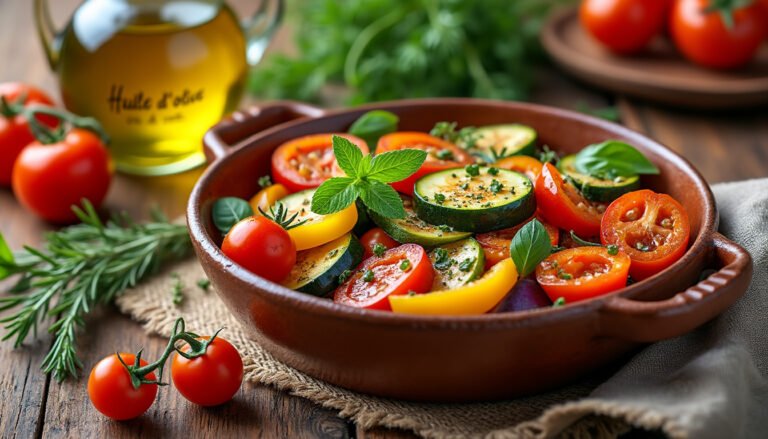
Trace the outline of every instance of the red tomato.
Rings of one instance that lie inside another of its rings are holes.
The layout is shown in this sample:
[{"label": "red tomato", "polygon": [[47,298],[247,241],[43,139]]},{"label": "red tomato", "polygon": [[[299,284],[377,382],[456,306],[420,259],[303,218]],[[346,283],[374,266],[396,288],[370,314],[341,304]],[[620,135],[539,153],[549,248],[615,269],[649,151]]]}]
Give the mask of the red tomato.
[{"label": "red tomato", "polygon": [[360,240],[364,250],[364,257],[367,258],[374,255],[373,249],[376,244],[380,244],[387,250],[394,248],[400,245],[400,244],[388,235],[383,229],[377,227],[369,230],[363,234]]},{"label": "red tomato", "polygon": [[385,152],[406,149],[418,149],[428,152],[427,157],[421,168],[412,175],[404,180],[390,184],[398,192],[412,196],[414,183],[424,175],[447,169],[459,167],[474,163],[472,156],[456,145],[422,132],[396,132],[381,137],[378,142],[376,152],[380,154]]},{"label": "red tomato", "polygon": [[506,169],[521,173],[527,176],[532,182],[536,181],[543,167],[543,163],[541,161],[529,156],[519,155],[502,159],[495,163],[493,166],[504,169]]},{"label": "red tomato", "polygon": [[272,281],[279,282],[289,274],[296,261],[296,246],[286,230],[276,223],[262,216],[253,216],[244,219],[233,226],[224,238],[221,248],[224,254],[240,265],[255,274]]},{"label": "red tomato", "polygon": [[[135,418],[146,412],[153,403],[157,394],[157,384],[141,384],[138,389],[134,388],[128,371],[118,358],[116,353],[103,359],[93,367],[88,380],[88,393],[93,406],[104,415],[115,420],[126,420]],[[121,352],[120,356],[126,364],[131,365],[135,362],[134,354]],[[155,373],[151,373],[144,377],[148,380],[156,380]],[[147,366],[146,361],[140,359],[140,366]]]},{"label": "red tomato", "polygon": [[580,12],[580,20],[583,26],[589,33],[610,50],[618,54],[629,54],[637,52],[645,48],[654,37],[660,34],[664,27],[666,21],[670,0],[584,0],[581,5]]},{"label": "red tomato", "polygon": [[578,247],[558,252],[550,256],[540,263],[536,270],[536,279],[553,302],[562,296],[567,304],[606,294],[626,286],[631,261],[628,255],[620,251],[615,255],[611,255],[605,247]]},{"label": "red tomato", "polygon": [[[243,365],[241,357],[237,350],[226,340],[217,336],[208,346],[205,354],[190,360],[176,353],[172,359],[171,374],[174,385],[179,392],[189,401],[202,406],[216,406],[231,400],[240,387],[243,379]],[[183,348],[184,353],[189,351],[189,344]]]},{"label": "red tomato", "polygon": [[333,153],[332,140],[333,135],[344,137],[360,148],[364,155],[369,153],[368,147],[365,141],[357,137],[347,134],[317,134],[298,138],[285,143],[279,146],[272,155],[272,175],[275,182],[284,185],[291,193],[318,187],[326,180],[334,176],[344,175],[339,168]]},{"label": "red tomato", "polygon": [[[5,116],[0,113],[0,186],[10,186],[13,166],[18,156],[24,148],[35,140],[24,115],[15,115]],[[18,104],[22,96],[26,97],[23,105],[41,105],[52,106],[53,102],[50,97],[39,89],[20,83],[1,83],[0,88],[0,94],[8,104]],[[57,119],[38,115],[39,120],[51,127],[56,127]]]},{"label": "red tomato", "polygon": [[[476,235],[476,239],[483,249],[485,257],[485,268],[486,270],[502,260],[506,259],[510,257],[510,245],[514,237],[523,225],[527,224],[531,219],[511,228]],[[559,230],[555,227],[540,219],[539,220],[544,226],[549,236],[552,245],[557,246],[559,242]]]},{"label": "red tomato", "polygon": [[603,206],[586,200],[576,188],[570,184],[565,182],[555,167],[547,162],[535,183],[535,195],[539,211],[550,224],[567,231],[573,230],[576,234],[585,239],[599,235]]},{"label": "red tomato", "polygon": [[764,10],[757,3],[744,7],[738,8],[733,11],[734,24],[732,30],[727,27],[719,11],[711,12],[706,11],[710,4],[710,0],[678,0],[673,7],[670,24],[670,32],[676,46],[685,57],[702,66],[719,69],[730,69],[743,66],[753,59],[761,44],[768,34],[768,19]]},{"label": "red tomato", "polygon": [[[365,260],[345,283],[339,286],[334,293],[334,302],[361,308],[385,310],[392,310],[387,299],[389,295],[400,295],[412,292],[419,294],[427,292],[431,289],[434,273],[432,265],[425,251],[421,246],[414,244],[405,244],[389,250],[380,257],[372,257]],[[404,260],[410,261],[404,266]]]},{"label": "red tomato", "polygon": [[668,195],[655,193],[649,190],[640,190],[623,195],[610,204],[604,215],[601,226],[601,241],[605,244],[615,244],[632,259],[630,274],[636,280],[641,280],[649,277],[669,266],[682,257],[686,250],[690,235],[690,227],[687,213],[681,204]]},{"label": "red tomato", "polygon": [[12,180],[13,191],[20,202],[28,209],[48,221],[56,223],[70,223],[78,220],[70,206],[80,205],[83,199],[89,200],[96,208],[100,206],[108,191],[112,176],[112,163],[107,150],[98,136],[89,131],[81,129],[72,129],[61,141],[51,144],[32,143],[21,152],[14,166]]}]

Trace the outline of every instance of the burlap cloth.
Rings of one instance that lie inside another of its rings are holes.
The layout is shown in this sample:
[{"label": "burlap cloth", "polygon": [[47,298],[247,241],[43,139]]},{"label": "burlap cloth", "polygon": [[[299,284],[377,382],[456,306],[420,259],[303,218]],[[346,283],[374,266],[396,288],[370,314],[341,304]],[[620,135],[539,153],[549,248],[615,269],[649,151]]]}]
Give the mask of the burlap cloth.
[{"label": "burlap cloth", "polygon": [[612,437],[634,426],[661,430],[673,438],[711,438],[768,437],[768,179],[714,186],[721,215],[721,232],[748,248],[754,258],[756,274],[750,289],[738,303],[718,318],[690,334],[648,346],[611,375],[593,377],[554,392],[503,402],[468,404],[422,404],[383,399],[355,393],[318,381],[279,362],[247,337],[214,292],[205,293],[194,285],[204,274],[194,259],[169,269],[179,274],[187,285],[184,304],[177,307],[172,302],[172,277],[161,275],[117,299],[120,309],[145,325],[149,332],[168,335],[175,319],[181,315],[196,332],[209,333],[222,326],[226,327],[225,334],[239,349],[246,365],[246,380],[271,386],[338,411],[340,416],[351,419],[365,428],[380,426],[408,429],[428,438],[487,437],[495,438],[568,436],[573,437]]}]

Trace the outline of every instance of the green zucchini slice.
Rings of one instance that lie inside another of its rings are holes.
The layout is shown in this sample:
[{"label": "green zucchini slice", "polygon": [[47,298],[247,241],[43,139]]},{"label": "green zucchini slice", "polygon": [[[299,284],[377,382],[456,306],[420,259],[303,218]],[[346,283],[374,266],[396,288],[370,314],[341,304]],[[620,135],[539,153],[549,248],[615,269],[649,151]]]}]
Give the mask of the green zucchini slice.
[{"label": "green zucchini slice", "polygon": [[324,297],[334,290],[339,283],[339,277],[344,271],[354,269],[362,260],[364,251],[362,246],[355,236],[350,233],[321,246],[298,252],[296,263],[289,275],[282,283],[285,287],[316,296]]},{"label": "green zucchini slice", "polygon": [[476,143],[474,148],[470,150],[473,155],[486,163],[493,163],[502,158],[517,155],[525,155],[534,156],[537,137],[536,131],[532,128],[528,126],[519,124],[505,124],[501,125],[496,125],[480,127],[475,131],[479,138]]},{"label": "green zucchini slice", "polygon": [[392,219],[384,217],[371,210],[369,214],[373,221],[395,240],[401,243],[415,243],[427,247],[431,247],[440,245],[463,239],[471,236],[471,233],[465,232],[457,232],[446,226],[437,226],[427,223],[419,218],[414,211],[412,199],[401,195],[406,213],[405,218],[399,219]]},{"label": "green zucchini slice", "polygon": [[576,187],[581,191],[585,198],[591,201],[604,202],[611,202],[626,193],[637,190],[641,187],[639,176],[619,177],[613,180],[600,179],[584,174],[578,172],[575,168],[574,162],[577,155],[570,155],[561,159],[558,165],[560,172],[571,179]]},{"label": "green zucchini slice", "polygon": [[424,176],[416,182],[414,189],[414,208],[418,217],[430,224],[445,224],[456,230],[477,233],[481,233],[513,227],[529,218],[534,214],[536,207],[532,183],[526,176],[513,171],[474,165],[477,172],[473,172],[474,176],[466,172],[470,167],[445,170]]},{"label": "green zucchini slice", "polygon": [[434,268],[434,277],[432,291],[448,290],[458,288],[482,276],[485,262],[484,251],[478,242],[473,237],[441,246],[434,249],[428,254]]}]

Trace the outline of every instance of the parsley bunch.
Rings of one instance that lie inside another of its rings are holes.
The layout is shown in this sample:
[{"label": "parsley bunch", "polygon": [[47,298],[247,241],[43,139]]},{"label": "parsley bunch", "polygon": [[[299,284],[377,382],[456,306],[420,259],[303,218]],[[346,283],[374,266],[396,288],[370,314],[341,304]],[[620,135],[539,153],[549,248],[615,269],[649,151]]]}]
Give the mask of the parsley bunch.
[{"label": "parsley bunch", "polygon": [[307,2],[288,1],[289,18],[294,23],[297,57],[272,54],[263,65],[254,71],[249,87],[255,94],[272,99],[288,98],[304,100],[319,100],[321,87],[330,82],[342,82],[351,88],[350,104],[408,97],[467,96],[504,99],[520,99],[525,97],[530,87],[534,70],[532,66],[542,58],[538,35],[543,20],[554,5],[574,2],[571,0],[411,0],[315,0]]}]

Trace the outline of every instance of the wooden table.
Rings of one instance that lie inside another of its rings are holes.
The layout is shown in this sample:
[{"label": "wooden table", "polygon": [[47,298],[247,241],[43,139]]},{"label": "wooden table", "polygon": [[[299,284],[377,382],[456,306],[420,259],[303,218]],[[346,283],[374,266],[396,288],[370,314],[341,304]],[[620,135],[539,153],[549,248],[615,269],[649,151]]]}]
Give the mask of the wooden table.
[{"label": "wooden table", "polygon": [[[175,391],[159,391],[158,401],[145,416],[130,422],[112,422],[97,415],[87,399],[85,378],[58,383],[43,375],[38,369],[51,340],[44,336],[39,341],[30,341],[21,349],[13,350],[9,343],[0,343],[0,437],[77,437],[190,436],[338,437],[410,437],[410,433],[387,430],[364,431],[328,410],[300,398],[292,397],[266,387],[246,384],[232,402],[217,408],[205,409],[189,404]],[[658,107],[589,89],[550,69],[540,71],[532,100],[571,109],[586,105],[595,108],[616,104],[625,125],[647,134],[686,156],[711,183],[768,176],[768,108],[716,114],[694,113]],[[24,0],[0,0],[0,81],[20,80],[39,85],[56,95],[55,77],[49,72],[32,24],[31,2]],[[171,216],[182,214],[189,193],[201,169],[175,176],[147,179],[118,175],[106,203],[109,209],[124,210],[137,217],[145,217],[150,205],[158,205]],[[148,357],[155,358],[165,345],[165,339],[146,336],[140,325],[108,307],[88,318],[89,331],[80,338],[79,353],[88,368],[102,357],[117,350],[133,351],[143,346]],[[0,229],[13,247],[40,242],[42,232],[50,228],[24,211],[16,202],[9,189],[0,189]],[[64,20],[77,2],[58,0],[54,6],[54,15]],[[283,30],[274,46],[285,48],[288,44],[287,33]],[[243,11],[247,10],[248,0],[233,2]]]}]

